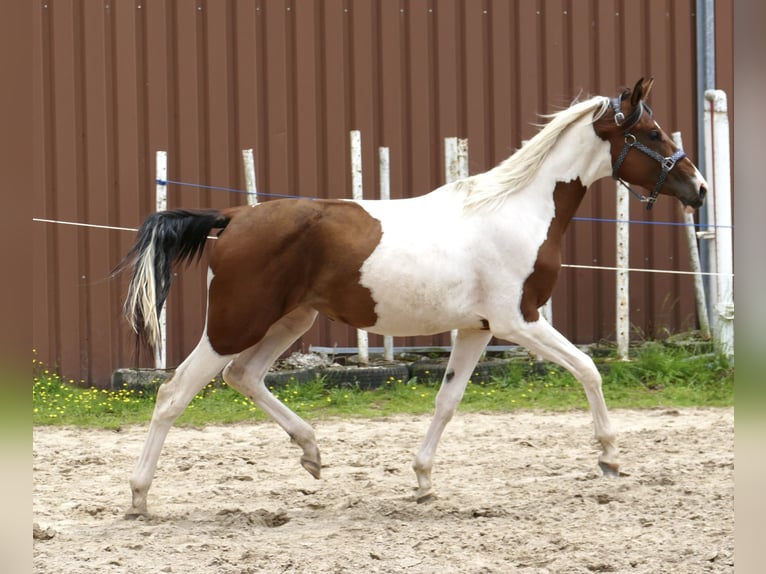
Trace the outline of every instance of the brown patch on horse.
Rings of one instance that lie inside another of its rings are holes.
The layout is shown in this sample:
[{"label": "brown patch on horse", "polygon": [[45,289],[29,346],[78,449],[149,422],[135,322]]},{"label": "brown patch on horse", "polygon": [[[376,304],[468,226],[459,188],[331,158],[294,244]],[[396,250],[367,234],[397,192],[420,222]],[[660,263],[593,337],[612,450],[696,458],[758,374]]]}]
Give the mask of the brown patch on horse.
[{"label": "brown patch on horse", "polygon": [[255,207],[242,207],[224,211],[232,219],[214,246],[210,258],[210,266],[214,275],[209,291],[207,335],[214,350],[222,354],[237,353],[259,342],[271,326],[291,311],[302,305],[310,306],[329,317],[359,328],[368,327],[376,323],[375,303],[369,290],[360,284],[360,267],[379,244],[382,234],[381,224],[356,203],[336,200],[300,200],[273,200]]},{"label": "brown patch on horse", "polygon": [[557,280],[561,264],[561,244],[563,235],[584,196],[586,188],[579,179],[568,182],[558,182],[553,193],[555,208],[555,214],[549,226],[546,239],[539,248],[533,271],[526,279],[523,286],[520,307],[522,315],[527,322],[533,322],[539,319],[539,307],[545,304],[550,297]]}]

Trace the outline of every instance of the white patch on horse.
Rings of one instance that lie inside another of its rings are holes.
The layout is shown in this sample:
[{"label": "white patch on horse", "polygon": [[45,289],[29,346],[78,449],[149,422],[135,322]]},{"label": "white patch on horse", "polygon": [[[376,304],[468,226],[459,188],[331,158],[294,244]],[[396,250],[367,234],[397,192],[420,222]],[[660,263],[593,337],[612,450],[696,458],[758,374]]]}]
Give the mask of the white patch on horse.
[{"label": "white patch on horse", "polygon": [[539,173],[521,188],[501,191],[503,201],[485,204],[477,203],[466,210],[466,200],[478,186],[492,187],[504,175],[501,166],[512,167],[512,158],[489,172],[444,186],[425,196],[405,200],[357,202],[381,223],[383,232],[380,243],[361,268],[361,283],[372,292],[378,321],[367,329],[371,332],[401,336],[439,333],[452,329],[481,329],[482,320],[499,311],[508,315],[503,319],[519,327],[523,324],[519,304],[524,282],[533,270],[539,248],[546,239],[549,226],[555,215],[553,191],[558,182],[580,179],[586,186],[610,173],[609,143],[596,136],[590,112],[564,130],[539,167]]}]

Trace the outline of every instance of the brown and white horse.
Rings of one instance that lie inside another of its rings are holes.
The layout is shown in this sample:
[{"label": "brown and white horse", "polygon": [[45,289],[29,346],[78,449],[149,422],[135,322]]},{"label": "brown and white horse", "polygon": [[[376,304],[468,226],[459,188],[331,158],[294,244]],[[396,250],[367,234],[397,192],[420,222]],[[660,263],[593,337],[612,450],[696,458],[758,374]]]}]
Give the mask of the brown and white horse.
[{"label": "brown and white horse", "polygon": [[413,465],[418,483],[418,501],[432,497],[431,470],[438,441],[461,400],[470,374],[491,336],[514,342],[567,369],[583,384],[602,451],[598,460],[604,474],[617,474],[618,453],[601,388],[601,378],[592,360],[553,328],[537,311],[551,296],[560,269],[562,236],[591,183],[610,175],[653,190],[649,207],[659,193],[676,196],[689,211],[701,206],[707,185],[694,165],[660,128],[645,102],[654,80],[642,81],[616,98],[596,96],[553,115],[545,127],[516,153],[491,170],[441,187],[421,197],[388,201],[284,199],[249,207],[202,211],[168,211],[150,215],[139,231],[137,242],[121,266],[133,270],[125,309],[132,327],[153,346],[158,340],[158,316],[170,287],[172,265],[199,256],[212,229],[222,230],[209,251],[207,323],[198,345],[160,389],[146,442],[131,479],[132,505],[127,516],[146,515],[148,493],[167,432],[194,396],[223,368],[223,379],[266,411],[302,449],[301,465],[318,479],[322,463],[312,427],[271,394],[263,382],[270,365],[312,325],[318,313],[374,333],[402,336],[433,334],[454,329],[458,332],[436,403],[435,414]]}]

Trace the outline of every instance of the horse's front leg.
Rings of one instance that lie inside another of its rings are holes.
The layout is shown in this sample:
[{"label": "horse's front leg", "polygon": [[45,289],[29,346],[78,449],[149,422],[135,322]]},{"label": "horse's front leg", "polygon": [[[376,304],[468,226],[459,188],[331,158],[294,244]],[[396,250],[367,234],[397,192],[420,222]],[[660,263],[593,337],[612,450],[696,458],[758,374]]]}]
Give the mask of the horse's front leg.
[{"label": "horse's front leg", "polygon": [[593,419],[595,436],[601,445],[602,452],[598,459],[599,465],[605,476],[619,476],[618,451],[616,444],[616,435],[612,429],[602,389],[602,378],[593,361],[589,356],[580,350],[553,327],[541,316],[537,321],[526,323],[522,328],[514,330],[512,334],[496,332],[497,337],[512,340],[524,346],[533,353],[564,367],[583,385]]},{"label": "horse's front leg", "polygon": [[468,381],[478,360],[492,336],[488,331],[460,330],[457,335],[440,389],[437,395],[435,413],[413,465],[418,482],[417,502],[421,503],[429,500],[433,497],[431,477],[434,456],[440,439],[447,424],[453,416],[463,396]]}]

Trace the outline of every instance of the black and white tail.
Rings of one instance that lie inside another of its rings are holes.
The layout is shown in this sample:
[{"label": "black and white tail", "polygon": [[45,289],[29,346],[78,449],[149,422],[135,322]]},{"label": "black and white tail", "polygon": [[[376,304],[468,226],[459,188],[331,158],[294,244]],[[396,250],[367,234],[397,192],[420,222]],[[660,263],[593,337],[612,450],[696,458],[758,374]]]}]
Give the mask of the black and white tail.
[{"label": "black and white tail", "polygon": [[147,218],[139,230],[137,240],[126,257],[115,269],[115,273],[132,267],[132,274],[124,307],[125,316],[137,335],[154,349],[160,337],[159,317],[170,288],[174,264],[188,262],[201,256],[208,236],[212,229],[224,229],[231,219],[222,212],[215,210],[197,211],[173,210],[154,213]]}]

